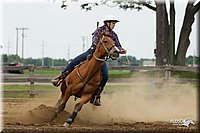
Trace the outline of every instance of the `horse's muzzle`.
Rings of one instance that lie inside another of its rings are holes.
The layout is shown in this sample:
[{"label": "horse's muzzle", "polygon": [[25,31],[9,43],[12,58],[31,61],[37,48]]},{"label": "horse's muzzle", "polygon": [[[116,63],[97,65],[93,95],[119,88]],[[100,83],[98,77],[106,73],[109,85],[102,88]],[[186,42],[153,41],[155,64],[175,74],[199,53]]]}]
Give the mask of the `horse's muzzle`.
[{"label": "horse's muzzle", "polygon": [[118,50],[114,50],[112,54],[111,53],[110,57],[112,60],[116,60],[119,56],[120,52]]}]

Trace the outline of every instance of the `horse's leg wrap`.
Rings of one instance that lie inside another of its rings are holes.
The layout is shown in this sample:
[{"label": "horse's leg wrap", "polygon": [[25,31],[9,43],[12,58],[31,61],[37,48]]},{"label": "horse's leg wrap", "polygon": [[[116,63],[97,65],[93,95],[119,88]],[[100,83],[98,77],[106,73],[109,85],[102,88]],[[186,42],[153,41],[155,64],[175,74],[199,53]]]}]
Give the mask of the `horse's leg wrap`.
[{"label": "horse's leg wrap", "polygon": [[77,103],[75,106],[74,110],[70,117],[68,118],[66,122],[70,125],[71,124],[75,121],[74,120],[76,117],[78,113],[82,108],[82,104],[81,103]]},{"label": "horse's leg wrap", "polygon": [[74,122],[75,117],[77,116],[77,112],[73,112],[71,116],[68,118],[66,122],[70,125]]}]

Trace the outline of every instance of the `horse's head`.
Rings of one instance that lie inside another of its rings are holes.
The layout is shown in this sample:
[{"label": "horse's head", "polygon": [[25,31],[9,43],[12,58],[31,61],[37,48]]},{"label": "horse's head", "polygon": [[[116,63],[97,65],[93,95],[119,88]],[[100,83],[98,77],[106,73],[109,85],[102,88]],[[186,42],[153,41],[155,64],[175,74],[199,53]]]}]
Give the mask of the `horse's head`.
[{"label": "horse's head", "polygon": [[111,59],[115,59],[119,57],[119,52],[116,48],[115,46],[115,42],[111,39],[109,35],[104,35],[101,33],[99,33],[100,40],[97,48],[100,53],[101,50],[102,56],[107,56],[111,58]]}]

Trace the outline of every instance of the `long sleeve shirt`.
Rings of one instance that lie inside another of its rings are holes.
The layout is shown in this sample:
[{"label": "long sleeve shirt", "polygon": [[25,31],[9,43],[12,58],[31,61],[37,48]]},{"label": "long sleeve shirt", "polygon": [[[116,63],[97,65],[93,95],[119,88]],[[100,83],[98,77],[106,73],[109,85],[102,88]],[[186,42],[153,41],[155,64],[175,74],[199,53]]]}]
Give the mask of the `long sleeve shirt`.
[{"label": "long sleeve shirt", "polygon": [[100,27],[93,32],[92,35],[93,35],[92,40],[92,47],[95,47],[95,49],[100,39],[98,35],[99,32],[103,33],[105,36],[106,33],[110,33],[109,34],[111,38],[115,43],[115,45],[119,50],[123,49],[119,41],[117,34],[113,31],[111,31],[107,30],[106,26],[105,25],[101,27]]}]

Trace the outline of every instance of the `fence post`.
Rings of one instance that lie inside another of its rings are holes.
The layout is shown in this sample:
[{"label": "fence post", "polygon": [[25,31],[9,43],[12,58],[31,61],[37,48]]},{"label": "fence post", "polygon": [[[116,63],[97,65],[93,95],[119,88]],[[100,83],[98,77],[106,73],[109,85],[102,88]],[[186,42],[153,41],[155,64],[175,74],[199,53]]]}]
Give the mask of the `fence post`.
[{"label": "fence post", "polygon": [[168,70],[165,70],[165,79],[170,79],[171,77],[171,66],[170,65],[166,65],[165,68],[166,69]]},{"label": "fence post", "polygon": [[29,95],[30,93],[30,98],[34,98],[34,97],[36,93],[34,87],[34,79],[35,81],[34,76],[34,66],[31,66],[29,69],[30,83],[30,90]]}]

